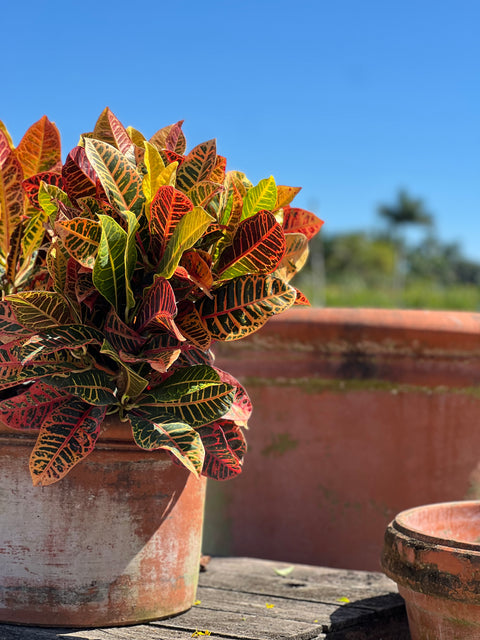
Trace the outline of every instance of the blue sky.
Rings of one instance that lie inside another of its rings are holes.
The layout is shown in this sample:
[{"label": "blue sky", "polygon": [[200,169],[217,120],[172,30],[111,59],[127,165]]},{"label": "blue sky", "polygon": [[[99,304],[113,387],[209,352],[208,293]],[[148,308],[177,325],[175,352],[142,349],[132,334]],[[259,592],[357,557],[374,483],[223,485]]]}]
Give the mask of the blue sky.
[{"label": "blue sky", "polygon": [[442,241],[459,241],[467,255],[480,261],[480,38],[480,3],[476,0],[312,0],[180,1],[144,0],[140,2],[102,0],[36,1],[8,2],[2,9],[2,55],[0,59],[0,115],[17,144],[26,128],[45,113],[60,127],[65,153],[77,143],[79,134],[92,129],[98,115],[107,104],[125,125],[132,125],[148,136],[163,126],[183,118],[189,147],[215,136],[219,153],[227,156],[229,168],[243,170],[254,182],[273,174],[278,183],[304,187],[294,203],[314,211],[327,222],[324,230],[332,232],[374,228],[377,224],[376,205],[394,200],[397,190],[404,187],[415,197],[422,197],[435,217],[437,232]]}]

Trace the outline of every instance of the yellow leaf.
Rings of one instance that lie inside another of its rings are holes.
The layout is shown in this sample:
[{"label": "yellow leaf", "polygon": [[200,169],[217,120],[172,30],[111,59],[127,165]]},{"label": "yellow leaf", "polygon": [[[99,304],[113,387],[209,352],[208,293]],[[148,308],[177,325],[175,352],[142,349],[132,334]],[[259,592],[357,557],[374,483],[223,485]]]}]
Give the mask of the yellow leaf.
[{"label": "yellow leaf", "polygon": [[350,602],[350,599],[347,597],[339,597],[341,598],[337,598],[337,602],[348,603]]},{"label": "yellow leaf", "polygon": [[275,607],[275,605],[267,602],[265,606],[266,606],[267,609],[271,609]]}]

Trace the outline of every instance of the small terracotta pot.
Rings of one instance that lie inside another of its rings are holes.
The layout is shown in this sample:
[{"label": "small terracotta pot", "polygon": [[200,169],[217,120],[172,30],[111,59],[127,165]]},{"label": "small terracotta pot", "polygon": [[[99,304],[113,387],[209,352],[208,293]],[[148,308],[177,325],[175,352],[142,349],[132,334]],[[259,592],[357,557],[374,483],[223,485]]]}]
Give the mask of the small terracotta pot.
[{"label": "small terracotta pot", "polygon": [[382,563],[385,573],[397,582],[399,591],[406,603],[412,640],[478,640],[480,636],[480,501],[465,501],[436,504],[411,509],[400,513],[386,530]]},{"label": "small terracotta pot", "polygon": [[167,617],[187,609],[194,603],[199,570],[205,482],[196,478],[185,469],[172,463],[167,454],[161,451],[145,452],[133,444],[129,425],[110,420],[105,424],[96,449],[59,482],[47,487],[33,487],[28,468],[29,455],[35,438],[0,427],[0,621],[34,625],[88,627],[123,625]]}]

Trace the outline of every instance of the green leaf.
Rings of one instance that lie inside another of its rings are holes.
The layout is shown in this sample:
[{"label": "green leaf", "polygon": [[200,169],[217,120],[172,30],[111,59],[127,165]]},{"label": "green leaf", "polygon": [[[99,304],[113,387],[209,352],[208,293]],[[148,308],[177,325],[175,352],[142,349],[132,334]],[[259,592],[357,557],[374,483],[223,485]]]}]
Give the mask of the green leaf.
[{"label": "green leaf", "polygon": [[106,407],[93,407],[76,398],[71,398],[55,408],[43,422],[39,436],[30,459],[30,471],[34,485],[50,485],[64,477],[76,464],[82,460],[94,449],[106,411]]},{"label": "green leaf", "polygon": [[142,178],[135,167],[127,160],[123,154],[114,147],[106,143],[92,139],[85,139],[85,151],[89,161],[96,172],[111,204],[123,215],[128,211],[132,211],[139,218],[145,201],[142,189]]},{"label": "green leaf", "polygon": [[[59,203],[63,203],[67,207],[72,207],[72,204],[67,194],[60,187],[53,184],[47,184],[46,182],[42,181],[39,186],[37,195],[39,208],[43,209],[47,219],[48,219],[53,223],[57,218],[59,211]],[[49,174],[52,176],[56,176],[58,174]]]},{"label": "green leaf", "polygon": [[184,252],[192,247],[198,241],[209,226],[215,220],[205,210],[200,207],[195,207],[194,209],[183,216],[175,228],[174,232],[168,244],[164,255],[158,267],[158,275],[162,276],[168,279],[171,278],[177,267]]},{"label": "green leaf", "polygon": [[243,201],[243,206],[241,219],[243,220],[252,216],[256,213],[262,210],[272,211],[275,207],[277,196],[277,187],[273,175],[270,178],[261,180],[257,186],[248,189]]},{"label": "green leaf", "polygon": [[108,355],[111,358],[120,366],[121,371],[117,381],[119,389],[119,394],[122,400],[129,398],[136,398],[144,391],[148,384],[148,381],[141,376],[123,361],[119,353],[105,340],[102,345],[101,353]]},{"label": "green leaf", "polygon": [[64,298],[59,293],[43,291],[33,291],[14,294],[7,297],[8,300],[16,317],[21,325],[36,332],[58,325],[70,324],[73,320],[70,308]]},{"label": "green leaf", "polygon": [[23,252],[22,258],[24,262],[28,261],[39,248],[42,245],[45,234],[45,224],[48,220],[48,214],[43,210],[38,210],[31,207],[27,211],[28,218],[21,241]]},{"label": "green leaf", "polygon": [[296,297],[295,289],[281,280],[268,275],[249,275],[235,278],[212,292],[213,298],[203,298],[197,306],[199,312],[213,338],[218,340],[227,341],[240,339],[256,331],[263,326],[270,317],[287,309],[294,304]]},{"label": "green leaf", "polygon": [[167,422],[163,423],[153,422],[141,418],[130,412],[128,416],[132,425],[133,436],[137,445],[144,449],[150,450],[159,449],[166,449],[178,459],[184,466],[198,477],[202,470],[204,458],[204,449],[202,441],[198,433],[188,425],[180,422]]},{"label": "green leaf", "polygon": [[204,365],[181,368],[176,371],[164,382],[139,398],[136,410],[137,414],[154,422],[181,422],[196,428],[207,424],[224,415],[229,409],[233,401],[235,391],[233,387],[227,384],[219,382],[219,376],[212,368]]},{"label": "green leaf", "polygon": [[47,384],[62,390],[65,393],[77,396],[89,404],[101,406],[113,405],[117,403],[116,390],[116,385],[114,380],[111,375],[101,370],[94,369],[79,371],[73,371],[68,373],[46,376],[43,381]]},{"label": "green leaf", "polygon": [[229,247],[223,251],[220,257],[218,267],[218,273],[221,279],[230,279],[250,273],[259,273],[268,274],[275,270],[285,253],[286,245],[284,233],[281,226],[275,219],[272,213],[265,211],[261,211],[240,223]]},{"label": "green leaf", "polygon": [[0,422],[10,428],[23,431],[39,430],[44,421],[54,409],[64,402],[69,397],[58,390],[47,385],[43,381],[38,381],[21,393],[13,397],[0,402]]},{"label": "green leaf", "polygon": [[135,232],[138,224],[132,213],[126,212],[129,228],[127,232],[114,220],[108,216],[99,215],[101,226],[101,237],[92,275],[93,283],[98,290],[112,305],[119,314],[123,310],[126,318],[130,309],[134,306],[135,302],[131,288],[130,282],[135,266],[136,261]]}]

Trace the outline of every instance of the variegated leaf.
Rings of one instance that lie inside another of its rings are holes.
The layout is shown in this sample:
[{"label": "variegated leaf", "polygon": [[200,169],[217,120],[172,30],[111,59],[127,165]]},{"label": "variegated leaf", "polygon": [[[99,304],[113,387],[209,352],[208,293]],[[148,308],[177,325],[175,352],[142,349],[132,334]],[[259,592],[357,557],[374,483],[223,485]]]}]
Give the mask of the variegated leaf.
[{"label": "variegated leaf", "polygon": [[175,295],[169,282],[165,279],[160,277],[156,277],[153,283],[144,294],[142,306],[141,306],[137,315],[136,326],[136,330],[141,334],[146,328],[155,329],[162,329],[173,334],[178,339],[183,341],[185,339],[176,326],[174,320],[177,310]]},{"label": "variegated leaf", "polygon": [[87,197],[95,197],[97,190],[96,186],[97,182],[97,174],[88,160],[84,147],[76,146],[68,155],[62,169],[62,175],[65,185],[66,190],[74,200]]},{"label": "variegated leaf", "polygon": [[285,207],[291,203],[292,201],[301,190],[301,187],[293,187],[282,185],[277,185],[277,200],[275,206],[275,210]]},{"label": "variegated leaf", "polygon": [[119,351],[135,354],[145,345],[146,339],[122,321],[118,315],[112,310],[110,310],[105,320],[104,329],[106,335],[110,343]]},{"label": "variegated leaf", "polygon": [[184,252],[193,247],[196,242],[200,239],[209,226],[214,220],[207,212],[200,207],[195,207],[193,210],[185,214],[177,224],[160,263],[157,270],[158,275],[170,279],[178,266]]},{"label": "variegated leaf", "polygon": [[252,413],[252,403],[246,391],[238,381],[229,373],[219,369],[215,368],[222,382],[229,384],[236,388],[234,399],[232,405],[227,413],[223,416],[223,420],[229,420],[246,428],[249,419]]},{"label": "variegated leaf", "polygon": [[77,398],[71,398],[53,410],[43,422],[39,436],[30,459],[30,468],[33,484],[45,486],[55,483],[66,475],[75,465],[86,457],[94,449],[106,411],[106,407],[93,407]]},{"label": "variegated leaf", "polygon": [[10,428],[23,431],[31,431],[39,430],[44,421],[54,409],[70,397],[58,390],[45,384],[44,382],[39,381],[34,383],[24,391],[13,397],[0,402],[0,422]]},{"label": "variegated leaf", "polygon": [[55,239],[49,248],[46,260],[49,273],[53,281],[53,285],[56,292],[60,294],[64,292],[66,278],[67,264],[69,257],[63,246]]},{"label": "variegated leaf", "polygon": [[319,219],[316,215],[303,209],[287,207],[284,210],[284,217],[283,226],[285,233],[303,233],[309,240],[316,235],[323,225],[323,221]]},{"label": "variegated leaf", "polygon": [[6,156],[10,150],[14,150],[15,147],[13,141],[9,132],[5,124],[0,120],[0,164],[2,164]]},{"label": "variegated leaf", "polygon": [[186,193],[194,187],[194,185],[208,179],[216,164],[216,140],[211,140],[196,146],[186,157],[185,160],[178,169],[177,174],[177,187]]},{"label": "variegated leaf", "polygon": [[98,248],[101,240],[102,230],[101,223],[81,217],[77,217],[72,220],[58,221],[55,225],[55,229],[69,255],[86,268],[93,269]]},{"label": "variegated leaf", "polygon": [[136,372],[133,368],[126,364],[119,353],[105,340],[104,341],[100,352],[107,355],[111,358],[120,366],[120,373],[116,378],[116,382],[118,386],[118,394],[122,401],[138,397],[145,389],[150,382]]},{"label": "variegated leaf", "polygon": [[27,213],[28,217],[28,220],[25,226],[21,241],[23,252],[23,261],[25,262],[29,261],[42,244],[45,236],[45,225],[48,220],[48,215],[43,209],[37,210],[32,207],[30,207]]},{"label": "variegated leaf", "polygon": [[276,221],[272,213],[268,211],[260,211],[239,224],[237,231],[232,240],[232,244],[224,250],[220,257],[218,265],[218,274],[221,279],[230,279],[249,273],[259,273],[268,274],[275,270],[285,253],[286,246],[284,233],[281,227]]},{"label": "variegated leaf", "polygon": [[209,176],[211,181],[221,184],[223,184],[225,179],[226,174],[227,158],[222,156],[218,155],[217,154],[215,166]]},{"label": "variegated leaf", "polygon": [[162,423],[149,421],[135,415],[133,411],[127,414],[130,419],[134,439],[137,445],[146,450],[165,449],[172,454],[190,471],[199,477],[203,467],[204,457],[204,448],[199,434],[187,424],[179,422],[166,422]]},{"label": "variegated leaf", "polygon": [[88,345],[93,344],[101,345],[103,341],[103,334],[95,328],[84,325],[73,325],[53,327],[32,336],[23,342],[18,351],[22,365],[30,363],[39,357],[43,357],[64,349],[69,350],[81,350]]},{"label": "variegated leaf", "polygon": [[24,194],[22,188],[23,172],[20,164],[11,150],[8,154],[4,154],[4,159],[0,166],[0,262],[5,265],[7,256],[10,248],[10,239],[13,232],[20,222],[24,207]]},{"label": "variegated leaf", "polygon": [[164,383],[145,394],[138,399],[136,412],[141,416],[155,422],[175,421],[184,423],[196,428],[211,422],[225,414],[232,404],[235,391],[230,385],[219,382],[219,375],[210,367],[201,365],[179,369],[172,374]]},{"label": "variegated leaf", "polygon": [[36,196],[38,201],[38,208],[44,210],[45,218],[42,215],[42,219],[50,220],[52,227],[59,214],[59,213],[72,208],[72,204],[67,194],[57,186],[53,184],[48,184],[41,182]]},{"label": "variegated leaf", "polygon": [[26,193],[31,205],[37,209],[41,208],[38,197],[40,186],[43,183],[47,185],[52,185],[60,189],[64,188],[63,178],[61,174],[52,172],[43,172],[30,177],[23,181],[22,185],[25,192]]},{"label": "variegated leaf", "polygon": [[5,343],[27,335],[31,335],[31,330],[26,329],[19,323],[17,318],[9,301],[4,299],[0,301],[0,342]]},{"label": "variegated leaf", "polygon": [[296,289],[296,299],[294,304],[297,306],[311,306],[311,304],[305,294],[300,291],[300,290]]},{"label": "variegated leaf", "polygon": [[19,356],[19,348],[23,340],[18,340],[1,346],[0,349],[0,389],[4,389],[19,385],[21,383],[46,377],[55,374],[66,374],[82,366],[82,361],[75,358],[67,351],[61,351],[36,359],[32,364],[26,365],[21,364]]},{"label": "variegated leaf", "polygon": [[286,247],[285,255],[275,271],[275,276],[281,278],[288,283],[298,271],[300,271],[306,262],[309,254],[308,240],[304,234],[300,233],[285,233]]},{"label": "variegated leaf", "polygon": [[197,306],[199,312],[213,338],[218,340],[227,341],[240,339],[256,331],[263,326],[270,317],[287,309],[293,305],[296,297],[295,289],[281,280],[268,275],[250,275],[239,277],[224,284],[213,292],[213,299],[203,298]]},{"label": "variegated leaf", "polygon": [[189,277],[206,295],[210,295],[210,290],[213,284],[213,278],[211,266],[212,262],[212,258],[207,252],[193,249],[185,252],[184,253],[181,259],[181,267],[187,271]]},{"label": "variegated leaf", "polygon": [[150,219],[151,249],[157,253],[158,259],[164,254],[166,246],[170,241],[176,227],[185,214],[193,210],[193,204],[183,193],[171,186],[165,185],[158,188],[151,204]]},{"label": "variegated leaf", "polygon": [[203,471],[203,475],[218,480],[226,480],[232,478],[241,473],[242,467],[242,457],[237,457],[235,448],[232,445],[222,427],[222,425],[228,425],[229,429],[227,433],[236,436],[232,440],[235,445],[241,437],[241,432],[239,428],[235,431],[235,425],[223,421],[219,421],[200,428],[198,431],[203,443],[205,451],[205,457]]},{"label": "variegated leaf", "polygon": [[22,242],[24,227],[22,223],[19,223],[14,229],[10,238],[10,248],[7,257],[5,272],[4,276],[5,284],[17,286],[19,273],[22,247]]},{"label": "variegated leaf", "polygon": [[214,196],[223,190],[223,185],[212,181],[206,180],[194,185],[192,189],[189,190],[187,194],[189,198],[195,206],[200,206],[205,208]]},{"label": "variegated leaf", "polygon": [[205,351],[209,349],[211,344],[212,339],[204,321],[203,321],[194,305],[190,304],[184,308],[182,312],[176,317],[176,322],[181,332],[188,340],[190,342],[200,349]]},{"label": "variegated leaf", "polygon": [[127,155],[132,153],[132,142],[125,128],[118,119],[107,106],[97,120],[93,133],[93,137],[98,140],[105,142],[117,148],[122,154]]},{"label": "variegated leaf", "polygon": [[41,331],[57,325],[63,325],[71,323],[74,319],[72,317],[71,311],[63,296],[55,292],[39,291],[33,291],[31,292],[23,292],[8,296],[7,299],[10,303],[13,311],[20,324],[25,327],[35,332]]},{"label": "variegated leaf", "polygon": [[102,370],[96,369],[90,369],[88,370],[75,371],[47,376],[43,379],[45,383],[61,390],[65,393],[77,396],[89,404],[101,406],[107,406],[117,404],[116,389],[116,385],[112,375]]},{"label": "variegated leaf", "polygon": [[139,218],[145,201],[142,188],[142,178],[133,164],[119,151],[111,145],[97,140],[85,139],[85,150],[88,159],[94,169],[111,204],[123,215],[131,211]]},{"label": "variegated leaf", "polygon": [[270,211],[274,209],[277,201],[277,187],[273,175],[270,178],[261,180],[256,186],[249,189],[248,190],[243,200],[243,206],[241,219],[243,220],[252,216],[256,213],[262,210],[266,210]]},{"label": "variegated leaf", "polygon": [[186,147],[186,140],[181,128],[183,121],[180,121],[175,124],[163,128],[158,131],[151,137],[150,142],[153,145],[159,150],[166,149],[174,152],[180,155],[184,154]]},{"label": "variegated leaf", "polygon": [[24,179],[45,171],[58,170],[61,166],[61,150],[60,135],[58,130],[54,123],[50,122],[45,115],[42,118],[31,126],[24,135],[16,150],[16,155],[22,167]]}]

